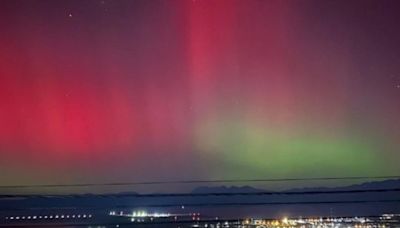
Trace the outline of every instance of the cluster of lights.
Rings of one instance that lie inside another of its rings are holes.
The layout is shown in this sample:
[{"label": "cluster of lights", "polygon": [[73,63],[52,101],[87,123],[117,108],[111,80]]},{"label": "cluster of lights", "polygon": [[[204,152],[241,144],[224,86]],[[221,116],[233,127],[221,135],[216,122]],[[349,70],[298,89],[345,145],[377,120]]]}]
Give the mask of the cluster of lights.
[{"label": "cluster of lights", "polygon": [[400,217],[400,214],[384,214],[379,218],[382,220],[389,220],[395,217]]},{"label": "cluster of lights", "polygon": [[[141,218],[131,218],[131,220],[129,221],[134,222],[145,222],[145,219]],[[152,218],[151,219],[152,221]]]},{"label": "cluster of lights", "polygon": [[173,218],[176,222],[178,219],[178,217],[183,216],[188,216],[193,221],[200,221],[200,213],[180,214],[160,213],[154,212],[156,213],[149,213],[146,211],[141,210],[139,211],[134,211],[131,213],[127,213],[123,211],[110,211],[109,214],[111,216],[115,216],[131,218],[130,219],[131,222],[138,222],[153,221],[154,219],[163,218]]},{"label": "cluster of lights", "polygon": [[63,214],[59,215],[55,214],[57,215],[37,215],[19,216],[8,216],[4,218],[7,220],[28,220],[47,219],[67,219],[84,218],[82,219],[92,218],[92,215],[90,214],[79,214],[65,215]]},{"label": "cluster of lights", "polygon": [[172,216],[168,213],[148,213],[144,211],[134,211],[131,215],[131,217],[146,217],[161,218],[169,217]]},{"label": "cluster of lights", "polygon": [[194,214],[190,214],[192,218],[193,221],[200,221],[200,213],[192,213]]},{"label": "cluster of lights", "polygon": [[[224,222],[217,222],[216,224],[212,224],[206,223],[204,225],[205,228],[225,228],[231,227],[246,228],[249,226],[241,224],[238,222],[230,222],[226,221]],[[200,225],[199,224],[195,224],[191,226],[194,227],[200,227]],[[259,227],[257,226],[256,226],[257,228]]]},{"label": "cluster of lights", "polygon": [[149,213],[145,211],[134,211],[130,214],[127,214],[122,211],[118,212],[118,213],[115,211],[111,211],[109,214],[109,215],[114,216],[123,216],[135,218],[164,218],[169,217],[172,215],[168,213]]},{"label": "cluster of lights", "polygon": [[131,217],[140,217],[138,218],[143,217],[149,217],[149,214],[145,211],[133,211],[131,215]]},{"label": "cluster of lights", "polygon": [[344,218],[318,218],[296,219],[292,219],[284,218],[280,220],[273,220],[251,219],[247,219],[243,221],[242,225],[246,226],[247,225],[254,225],[261,228],[266,227],[283,227],[281,228],[296,227],[331,227],[335,228],[342,227],[367,228],[386,228],[385,224],[379,224],[383,220],[392,218],[395,216],[387,215],[383,215],[378,221],[374,221],[370,219],[362,217]]}]

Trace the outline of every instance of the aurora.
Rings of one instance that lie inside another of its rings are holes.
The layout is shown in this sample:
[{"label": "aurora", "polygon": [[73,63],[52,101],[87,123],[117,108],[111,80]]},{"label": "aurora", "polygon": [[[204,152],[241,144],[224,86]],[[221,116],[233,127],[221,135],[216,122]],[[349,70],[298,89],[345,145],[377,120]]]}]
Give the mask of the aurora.
[{"label": "aurora", "polygon": [[40,183],[74,183],[139,180],[238,178],[321,176],[389,175],[399,173],[400,107],[400,33],[396,24],[400,19],[394,1],[347,1],[234,0],[118,1],[23,1],[6,0],[1,2],[0,15],[0,163],[0,182],[4,185]]}]

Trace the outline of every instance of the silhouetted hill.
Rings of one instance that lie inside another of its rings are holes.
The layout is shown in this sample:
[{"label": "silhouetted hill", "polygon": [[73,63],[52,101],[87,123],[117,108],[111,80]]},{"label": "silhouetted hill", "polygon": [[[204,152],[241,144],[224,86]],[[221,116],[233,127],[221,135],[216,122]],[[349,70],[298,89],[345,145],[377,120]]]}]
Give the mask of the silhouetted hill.
[{"label": "silhouetted hill", "polygon": [[400,179],[392,179],[394,180],[375,181],[352,185],[340,187],[322,187],[302,188],[296,188],[288,190],[287,189],[288,192],[305,191],[313,191],[334,190],[342,191],[349,190],[356,190],[371,189],[400,188]]},{"label": "silhouetted hill", "polygon": [[248,186],[219,186],[215,187],[201,186],[203,187],[198,187],[193,190],[192,189],[192,193],[197,193],[195,194],[202,193],[239,193],[243,192],[248,193],[263,192],[267,191],[262,189],[258,189]]}]

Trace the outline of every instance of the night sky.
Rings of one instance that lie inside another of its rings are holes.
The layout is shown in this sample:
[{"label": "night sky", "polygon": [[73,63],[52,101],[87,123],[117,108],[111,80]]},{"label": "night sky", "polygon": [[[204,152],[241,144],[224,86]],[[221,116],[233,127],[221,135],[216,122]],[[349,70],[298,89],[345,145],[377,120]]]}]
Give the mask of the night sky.
[{"label": "night sky", "polygon": [[377,175],[395,175],[400,173],[400,31],[400,0],[339,0],[331,1],[309,0],[106,0],[1,0],[0,5],[0,179],[1,185],[45,183],[68,183],[229,178],[266,178]]}]

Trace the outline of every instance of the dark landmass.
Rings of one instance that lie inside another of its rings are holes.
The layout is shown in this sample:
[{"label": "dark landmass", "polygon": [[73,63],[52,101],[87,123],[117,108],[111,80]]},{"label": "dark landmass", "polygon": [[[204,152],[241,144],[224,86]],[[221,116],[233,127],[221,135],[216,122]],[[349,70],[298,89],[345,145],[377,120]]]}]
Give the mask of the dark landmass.
[{"label": "dark landmass", "polygon": [[[209,187],[205,186],[196,188],[191,192],[180,195],[169,195],[159,196],[155,194],[144,197],[136,192],[126,192],[107,195],[100,195],[92,194],[45,196],[37,195],[28,197],[10,198],[4,197],[0,199],[0,210],[2,215],[27,210],[50,210],[78,210],[104,212],[111,210],[125,210],[130,211],[136,208],[152,211],[167,211],[173,213],[187,213],[196,211],[209,216],[233,217],[258,216],[263,217],[290,216],[355,216],[378,215],[385,213],[400,213],[400,201],[394,202],[379,202],[381,201],[400,200],[400,191],[342,193],[302,194],[306,192],[315,192],[356,191],[400,188],[400,179],[395,180],[376,181],[355,185],[329,188],[325,187],[311,188],[299,188],[277,192],[254,188],[249,186],[227,186]],[[264,194],[252,194],[254,193],[266,193]],[[351,201],[353,203],[342,203]],[[307,204],[300,204],[307,201]]]}]

